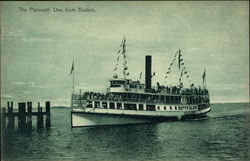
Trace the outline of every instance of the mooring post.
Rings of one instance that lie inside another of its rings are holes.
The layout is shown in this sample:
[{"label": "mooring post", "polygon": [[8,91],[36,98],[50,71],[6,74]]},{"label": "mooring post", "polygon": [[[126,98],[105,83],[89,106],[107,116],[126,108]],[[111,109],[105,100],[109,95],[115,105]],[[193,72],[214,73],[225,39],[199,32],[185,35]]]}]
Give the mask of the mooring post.
[{"label": "mooring post", "polygon": [[44,104],[46,104],[46,127],[51,127],[51,123],[50,112],[50,102],[48,101]]},{"label": "mooring post", "polygon": [[21,128],[25,128],[26,120],[26,108],[25,110],[26,106],[25,108],[26,104],[24,103],[18,103],[19,114],[18,117],[18,127]]},{"label": "mooring post", "polygon": [[40,102],[38,102],[37,115],[37,127],[38,129],[42,127],[40,127],[41,125],[40,121],[41,123],[40,115]]},{"label": "mooring post", "polygon": [[37,120],[37,127],[38,129],[43,128],[43,120],[42,107],[40,106],[40,102],[38,102],[38,107]]},{"label": "mooring post", "polygon": [[2,123],[1,127],[2,131],[4,129],[6,129],[6,123],[5,110],[6,112],[5,106],[3,109],[2,107],[1,116],[1,123]]},{"label": "mooring post", "polygon": [[8,121],[7,128],[10,129],[14,129],[14,121],[15,123],[14,119],[15,121],[13,114],[13,103],[12,101],[10,105],[10,102],[7,102],[8,114]]},{"label": "mooring post", "polygon": [[27,128],[32,128],[32,102],[27,102]]},{"label": "mooring post", "polygon": [[40,116],[41,124],[41,128],[45,127],[44,126],[44,122],[42,110],[42,106],[40,106]]}]

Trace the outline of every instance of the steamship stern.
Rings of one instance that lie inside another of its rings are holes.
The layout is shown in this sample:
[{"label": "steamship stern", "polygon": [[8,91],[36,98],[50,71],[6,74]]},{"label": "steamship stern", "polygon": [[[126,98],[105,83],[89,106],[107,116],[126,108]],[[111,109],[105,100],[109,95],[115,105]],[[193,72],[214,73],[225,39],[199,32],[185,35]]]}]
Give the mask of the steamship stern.
[{"label": "steamship stern", "polygon": [[[118,78],[116,74],[112,79],[109,80],[110,84],[106,93],[87,92],[76,94],[72,94],[71,101],[71,126],[74,127],[88,126],[105,125],[116,125],[140,123],[160,122],[161,121],[191,119],[205,117],[207,113],[211,110],[210,106],[209,93],[205,86],[202,88],[195,88],[193,84],[188,88],[183,88],[182,83],[178,86],[163,86],[157,83],[157,87],[152,87],[151,84],[152,75],[151,68],[151,56],[147,54],[145,61],[145,84],[138,81],[134,81],[125,77],[126,73],[124,71],[124,78]],[[180,61],[180,49],[178,52]],[[205,78],[204,72],[203,77],[203,83]]]}]

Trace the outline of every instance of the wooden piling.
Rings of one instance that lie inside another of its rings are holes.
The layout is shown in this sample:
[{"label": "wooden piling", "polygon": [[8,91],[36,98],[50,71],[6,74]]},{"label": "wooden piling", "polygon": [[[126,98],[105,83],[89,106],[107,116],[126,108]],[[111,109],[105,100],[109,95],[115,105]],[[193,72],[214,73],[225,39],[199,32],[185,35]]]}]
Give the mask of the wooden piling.
[{"label": "wooden piling", "polygon": [[32,102],[27,102],[27,128],[32,128]]},{"label": "wooden piling", "polygon": [[51,123],[50,112],[50,102],[48,101],[44,104],[46,104],[46,127],[51,127]]},{"label": "wooden piling", "polygon": [[41,124],[41,128],[44,128],[44,121],[42,111],[42,105],[40,108],[40,114]]},{"label": "wooden piling", "polygon": [[40,102],[38,102],[37,115],[37,127],[38,129],[41,128],[40,125],[41,124],[40,121],[41,123],[40,116]]},{"label": "wooden piling", "polygon": [[18,117],[18,127],[22,129],[23,128],[25,128],[26,120],[26,112],[25,105],[27,104],[23,103],[18,103],[19,116]]},{"label": "wooden piling", "polygon": [[10,129],[14,129],[14,125],[15,119],[13,115],[13,103],[12,101],[10,105],[10,102],[7,102],[8,114],[8,121],[7,128]]},{"label": "wooden piling", "polygon": [[6,123],[5,110],[6,112],[5,106],[3,109],[2,107],[1,116],[1,129],[4,129],[2,130],[6,129]]},{"label": "wooden piling", "polygon": [[[44,120],[43,115],[46,115],[46,127],[51,127],[51,123],[50,106],[50,102],[48,101],[45,103],[46,107],[46,112],[44,112],[42,111],[42,107],[40,106],[40,102],[38,102],[38,111],[36,112],[32,112],[32,102],[27,102],[27,112],[26,109],[26,103],[18,103],[18,112],[13,112],[13,102],[7,102],[7,111],[8,111],[7,113],[5,108],[2,108],[1,111],[1,121],[0,125],[2,129],[5,129],[6,127],[6,118],[8,118],[7,124],[7,128],[12,129],[14,128],[15,117],[18,117],[18,128],[27,128],[32,129],[32,116],[37,116],[37,129],[43,128],[44,126]],[[26,118],[27,116],[27,120]]]},{"label": "wooden piling", "polygon": [[40,102],[38,102],[38,107],[37,120],[37,128],[39,129],[44,127],[43,122],[43,120],[42,107],[40,106]]}]

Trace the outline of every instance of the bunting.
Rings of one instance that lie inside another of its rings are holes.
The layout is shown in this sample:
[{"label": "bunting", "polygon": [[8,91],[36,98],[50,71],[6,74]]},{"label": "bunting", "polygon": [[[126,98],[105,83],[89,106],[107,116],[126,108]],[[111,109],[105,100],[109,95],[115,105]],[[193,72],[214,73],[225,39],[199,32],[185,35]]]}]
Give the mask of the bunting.
[{"label": "bunting", "polygon": [[[177,55],[179,52],[180,51],[177,51],[174,56],[174,58],[169,67],[167,70],[166,74],[169,74],[170,74],[171,70],[172,67],[176,59]],[[169,77],[166,75],[165,78],[165,79]]]},{"label": "bunting", "polygon": [[[182,79],[185,75],[185,78],[189,81],[187,82],[191,83],[190,76],[189,76],[184,63],[184,59],[182,53],[181,55],[181,51],[180,49],[175,53],[174,58],[167,70],[164,82],[166,82],[166,79],[170,77],[169,74],[171,73],[171,69],[176,59],[178,61],[177,65],[178,67],[176,68],[179,68],[180,74],[180,79],[179,77],[180,83]],[[205,78],[205,74],[203,74],[203,83],[204,85]]]},{"label": "bunting", "polygon": [[[130,74],[125,71],[128,70],[126,58],[126,40],[125,35],[120,44],[120,48],[117,53],[118,54],[118,58],[117,56],[115,67],[114,70],[115,72],[118,68],[119,63],[117,62],[122,61],[123,61],[123,63],[121,62],[123,65],[123,72],[124,78],[127,74],[128,75]],[[122,58],[120,58],[120,54],[124,54],[123,55],[123,60],[121,60]]]}]

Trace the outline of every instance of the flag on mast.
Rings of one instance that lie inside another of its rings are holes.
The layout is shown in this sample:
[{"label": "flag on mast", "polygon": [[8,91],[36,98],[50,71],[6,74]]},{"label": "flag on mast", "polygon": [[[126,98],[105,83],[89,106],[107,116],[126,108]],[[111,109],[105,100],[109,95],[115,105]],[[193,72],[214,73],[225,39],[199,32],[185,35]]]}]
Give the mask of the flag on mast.
[{"label": "flag on mast", "polygon": [[204,85],[206,74],[206,69],[204,69],[204,72],[202,76],[203,81],[203,85]]},{"label": "flag on mast", "polygon": [[142,76],[142,72],[140,72],[139,80],[140,80]]},{"label": "flag on mast", "polygon": [[74,69],[74,59],[73,61],[71,70],[70,75],[73,73]]},{"label": "flag on mast", "polygon": [[181,50],[179,49],[178,64],[179,69],[180,71],[181,58]]}]

